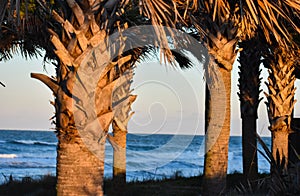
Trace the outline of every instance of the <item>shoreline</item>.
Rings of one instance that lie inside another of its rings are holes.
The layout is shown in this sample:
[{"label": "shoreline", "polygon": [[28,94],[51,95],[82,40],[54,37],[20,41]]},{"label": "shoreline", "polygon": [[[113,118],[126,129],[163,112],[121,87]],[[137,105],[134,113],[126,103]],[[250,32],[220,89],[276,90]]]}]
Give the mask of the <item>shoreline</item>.
[{"label": "shoreline", "polygon": [[[122,194],[118,193],[118,195],[133,195],[137,196],[156,195],[197,195],[201,194],[202,175],[198,176],[190,177],[183,177],[175,173],[173,177],[167,178],[167,177],[161,180],[147,179],[143,181],[137,181],[127,182],[125,186],[122,190]],[[49,196],[56,195],[56,176],[45,175],[40,179],[33,179],[30,177],[26,177],[21,180],[13,180],[13,177],[11,180],[0,185],[0,195],[42,195]],[[250,184],[246,181],[241,173],[228,174],[227,179],[228,193],[233,194],[235,193],[240,194],[239,191],[241,191],[239,187],[243,187],[246,191],[247,184]],[[114,195],[116,194],[114,186],[112,179],[104,179],[104,193],[107,195]],[[256,181],[253,181],[253,187],[249,187],[249,191],[255,187],[255,183],[262,182],[267,182],[267,180],[270,176],[269,174],[261,173]],[[261,186],[259,190],[256,191],[256,193],[267,193],[269,189],[265,186]]]}]

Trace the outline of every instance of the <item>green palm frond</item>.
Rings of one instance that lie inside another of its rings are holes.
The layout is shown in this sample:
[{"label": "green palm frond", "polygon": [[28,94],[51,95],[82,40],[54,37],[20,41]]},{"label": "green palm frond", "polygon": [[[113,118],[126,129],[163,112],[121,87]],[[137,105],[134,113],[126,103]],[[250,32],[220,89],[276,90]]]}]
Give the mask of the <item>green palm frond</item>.
[{"label": "green palm frond", "polygon": [[51,45],[49,39],[49,34],[45,22],[46,18],[43,18],[35,0],[17,0],[15,1],[6,0],[2,1],[1,0],[0,15],[0,60],[6,60],[11,59],[14,53],[19,53],[26,58],[30,58],[34,57],[41,56],[41,50],[43,49],[47,51],[47,55],[50,56],[52,50]]}]

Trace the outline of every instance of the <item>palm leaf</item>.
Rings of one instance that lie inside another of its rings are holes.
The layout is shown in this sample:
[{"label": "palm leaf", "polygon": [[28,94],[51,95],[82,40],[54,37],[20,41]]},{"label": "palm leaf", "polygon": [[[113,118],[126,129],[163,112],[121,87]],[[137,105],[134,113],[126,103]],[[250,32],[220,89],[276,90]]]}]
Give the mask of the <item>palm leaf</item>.
[{"label": "palm leaf", "polygon": [[[268,42],[272,44],[272,37],[274,37],[276,42],[283,46],[287,46],[287,42],[291,42],[291,32],[288,27],[292,27],[296,32],[300,33],[299,24],[295,24],[293,21],[294,13],[299,13],[300,11],[299,1],[291,0],[279,0],[281,1],[273,0],[259,0],[255,2],[253,1],[245,0],[243,6],[243,12],[248,13],[248,17],[255,21],[255,26],[261,26],[264,34]],[[257,12],[253,9],[256,8]]]},{"label": "palm leaf", "polygon": [[41,50],[44,49],[49,52],[46,54],[50,56],[51,46],[50,48],[49,34],[44,22],[41,18],[38,9],[28,9],[35,7],[35,1],[27,1],[29,0],[21,1],[19,0],[13,1],[4,0],[6,1],[1,1],[0,16],[0,60],[6,60],[12,58],[13,54],[19,53],[26,58],[36,57],[41,55]]},{"label": "palm leaf", "polygon": [[170,62],[172,65],[174,61],[175,63],[175,59],[171,50],[168,43],[168,39],[167,34],[170,34],[172,37],[172,30],[168,31],[170,32],[165,32],[163,29],[158,27],[164,26],[168,27],[175,28],[178,21],[179,20],[184,23],[180,14],[177,9],[175,5],[175,1],[173,2],[174,1],[169,2],[169,1],[166,2],[162,0],[141,0],[140,3],[140,13],[142,14],[149,19],[150,19],[151,23],[154,27],[155,33],[156,34],[158,38],[158,42],[156,46],[154,47],[159,47],[164,49],[159,51],[161,51],[160,57],[164,57],[164,60]]},{"label": "palm leaf", "polygon": [[266,158],[271,165],[276,163],[274,158],[271,152],[268,147],[259,135],[256,132],[256,136],[259,143],[262,146],[263,150],[264,151],[262,151],[258,149],[257,149],[261,154],[262,156]]}]

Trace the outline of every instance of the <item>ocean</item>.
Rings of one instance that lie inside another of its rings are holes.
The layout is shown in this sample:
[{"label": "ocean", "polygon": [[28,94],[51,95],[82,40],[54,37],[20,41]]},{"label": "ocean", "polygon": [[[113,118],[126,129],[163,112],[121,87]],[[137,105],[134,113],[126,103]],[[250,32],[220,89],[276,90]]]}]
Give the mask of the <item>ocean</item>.
[{"label": "ocean", "polygon": [[[203,147],[203,136],[181,135],[168,135],[154,134],[150,135],[136,134],[128,134],[127,141],[127,181],[153,179],[159,179],[172,176],[176,173],[186,177],[198,175],[202,173],[204,164]],[[34,178],[38,178],[48,174],[55,175],[56,171],[56,149],[57,139],[54,132],[46,131],[24,131],[0,130],[0,183],[6,182],[11,174],[14,179],[20,179],[27,176]],[[239,136],[231,136],[229,147],[229,162],[228,173],[238,172],[242,172],[242,138]],[[105,177],[112,178],[112,169],[113,151],[111,146],[107,141],[106,146],[105,171]],[[269,172],[269,163],[264,159],[262,155],[258,154],[258,160],[259,172]],[[270,147],[271,141],[271,137],[262,137],[266,144]]]}]

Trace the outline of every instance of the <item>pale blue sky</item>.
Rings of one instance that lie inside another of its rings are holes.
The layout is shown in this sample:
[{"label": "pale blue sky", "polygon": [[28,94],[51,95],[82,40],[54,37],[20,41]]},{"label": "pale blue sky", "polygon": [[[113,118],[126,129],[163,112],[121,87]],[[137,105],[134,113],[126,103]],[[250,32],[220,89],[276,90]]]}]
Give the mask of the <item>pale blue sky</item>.
[{"label": "pale blue sky", "polygon": [[[134,133],[157,133],[204,134],[204,89],[203,72],[201,67],[197,67],[184,71],[172,69],[153,61],[138,65],[135,73],[133,86],[138,97],[136,101],[133,105],[133,110],[136,112],[129,124],[129,132]],[[12,60],[5,62],[0,62],[0,79],[6,86],[6,88],[0,87],[1,100],[0,105],[1,110],[0,115],[0,129],[42,130],[49,130],[54,127],[49,120],[54,115],[54,107],[48,103],[53,99],[52,94],[48,88],[38,81],[30,78],[30,72],[38,72],[47,74],[42,65],[43,61],[42,58],[30,60],[26,60],[16,55]],[[237,64],[234,65],[232,80],[232,135],[241,135],[241,128],[239,106],[237,91]],[[267,129],[268,123],[264,100],[261,102],[259,110],[258,131],[261,135],[270,135]],[[49,75],[53,74],[54,70],[52,65],[45,65]],[[263,70],[263,76],[265,81],[267,73],[266,70]],[[262,86],[264,91],[266,91],[266,86],[263,82]],[[295,115],[298,116],[297,109]]]}]

